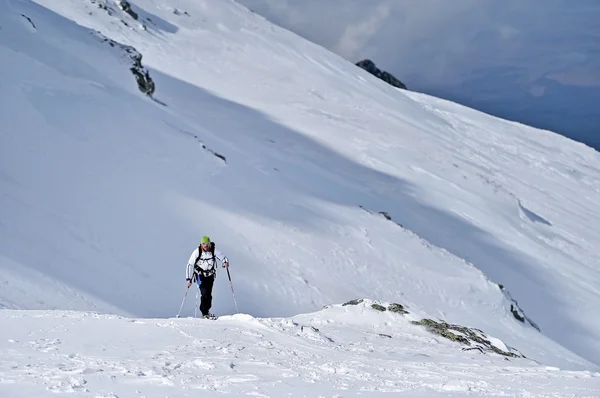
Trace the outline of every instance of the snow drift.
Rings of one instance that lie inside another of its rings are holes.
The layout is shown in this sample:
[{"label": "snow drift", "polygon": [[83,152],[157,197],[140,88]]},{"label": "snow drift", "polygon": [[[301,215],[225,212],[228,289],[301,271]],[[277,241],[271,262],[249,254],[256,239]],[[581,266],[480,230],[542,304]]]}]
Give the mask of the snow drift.
[{"label": "snow drift", "polygon": [[0,396],[54,397],[62,392],[74,396],[119,397],[140,396],[236,396],[249,395],[265,397],[298,396],[350,396],[388,394],[405,397],[466,396],[597,396],[600,373],[587,371],[566,371],[539,365],[530,359],[510,359],[498,354],[482,354],[476,350],[463,350],[459,344],[435,335],[409,321],[416,314],[402,315],[396,312],[374,310],[371,305],[387,306],[391,304],[364,301],[358,305],[333,305],[323,310],[287,318],[257,318],[241,314],[220,317],[217,321],[196,319],[137,319],[83,312],[55,311],[0,311],[0,322],[10,327],[0,329],[0,351],[4,354],[0,366]]}]

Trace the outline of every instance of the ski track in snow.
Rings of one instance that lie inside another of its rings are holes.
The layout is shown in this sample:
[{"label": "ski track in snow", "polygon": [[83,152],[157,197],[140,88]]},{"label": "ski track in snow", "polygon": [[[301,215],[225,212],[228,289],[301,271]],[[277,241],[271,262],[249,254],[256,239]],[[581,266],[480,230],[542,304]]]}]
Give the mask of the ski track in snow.
[{"label": "ski track in snow", "polygon": [[69,396],[118,397],[190,396],[200,393],[204,396],[339,396],[376,395],[395,392],[398,396],[425,397],[449,394],[453,396],[556,397],[593,397],[600,393],[600,373],[585,371],[566,371],[539,365],[529,360],[508,360],[500,356],[461,351],[458,345],[433,336],[395,317],[381,314],[366,316],[357,308],[333,307],[319,312],[281,319],[274,318],[256,319],[246,315],[225,316],[215,321],[195,319],[134,319],[86,313],[27,311],[0,311],[1,324],[9,326],[0,332],[0,349],[3,359],[0,369],[0,395],[21,397],[23,392],[39,398],[69,392]]}]

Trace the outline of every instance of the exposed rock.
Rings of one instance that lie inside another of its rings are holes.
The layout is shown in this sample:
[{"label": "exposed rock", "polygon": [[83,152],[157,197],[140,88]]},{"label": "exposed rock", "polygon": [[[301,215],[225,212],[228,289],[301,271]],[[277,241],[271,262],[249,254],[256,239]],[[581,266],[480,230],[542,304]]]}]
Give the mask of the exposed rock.
[{"label": "exposed rock", "polygon": [[300,332],[303,333],[312,333],[316,334],[320,338],[324,340],[326,340],[331,343],[335,343],[335,341],[330,337],[324,334],[317,328],[313,326],[309,326],[299,325],[300,324],[293,322],[294,326],[300,326]]},{"label": "exposed rock", "polygon": [[37,29],[35,25],[31,19],[31,18],[23,14],[19,14],[23,17],[29,22],[34,29]]},{"label": "exposed rock", "polygon": [[154,93],[155,85],[153,81],[149,75],[149,71],[142,69],[141,64],[138,66],[133,66],[129,69],[134,75],[138,84],[138,87],[141,92],[150,96]]},{"label": "exposed rock", "polygon": [[204,144],[202,144],[202,148],[208,151],[218,158],[222,160],[227,164],[226,157],[220,154],[209,148]]},{"label": "exposed rock", "polygon": [[[430,332],[462,345],[462,351],[476,350],[482,353],[494,353],[504,356],[507,361],[511,358],[526,358],[522,353],[498,340],[488,336],[481,330],[476,328],[470,328],[455,324],[450,324],[444,321],[436,321],[426,318],[418,321],[411,321],[412,324],[423,326]],[[354,305],[358,305],[362,303],[375,311],[382,312],[388,311],[402,315],[409,314],[409,311],[402,305],[398,303],[390,303],[385,306],[363,298],[350,300],[341,306]],[[389,334],[378,333],[379,337],[392,338]]]},{"label": "exposed rock", "polygon": [[[394,222],[394,223],[402,228],[404,228],[403,225],[393,220],[391,216],[388,212],[384,211],[379,211],[378,214],[382,215],[386,220]],[[370,210],[361,205],[359,205],[360,208],[364,210],[370,214],[374,214],[373,211]]]},{"label": "exposed rock", "polygon": [[155,84],[150,76],[149,71],[144,68],[142,64],[142,54],[137,51],[134,47],[122,44],[106,37],[98,32],[95,33],[101,41],[107,43],[112,47],[122,50],[122,55],[128,59],[130,63],[130,69],[129,69],[134,76],[138,85],[138,89],[143,93],[151,97],[155,90]]},{"label": "exposed rock", "polygon": [[106,3],[105,5],[105,0],[90,0],[92,4],[97,4],[97,7],[107,12],[109,14],[108,15],[112,16],[114,15],[114,11],[112,7],[109,7]]},{"label": "exposed rock", "polygon": [[375,76],[389,84],[395,87],[402,89],[407,89],[406,85],[399,80],[391,74],[385,71],[383,71],[376,67],[375,63],[369,59],[365,59],[356,63],[357,66],[360,67]]},{"label": "exposed rock", "polygon": [[466,350],[476,349],[482,352],[486,351],[496,353],[507,357],[520,358],[526,358],[522,353],[505,351],[492,344],[486,336],[481,330],[443,322],[437,322],[430,319],[423,319],[420,321],[414,321],[411,323],[418,325],[425,326],[428,331],[453,341],[457,342],[470,347],[462,348]]},{"label": "exposed rock", "polygon": [[178,9],[174,9],[173,12],[173,14],[178,15],[183,15],[181,14],[185,15],[189,17],[190,15],[187,11],[183,11],[183,13],[179,10]]},{"label": "exposed rock", "polygon": [[392,220],[392,217],[389,215],[390,214],[384,211],[380,211],[379,214],[383,215],[387,220]]},{"label": "exposed rock", "polygon": [[357,305],[363,302],[365,300],[363,299],[353,299],[355,300],[351,300],[343,304],[342,305],[342,306],[353,305]]},{"label": "exposed rock", "polygon": [[540,332],[540,329],[536,323],[526,316],[523,310],[519,307],[518,302],[514,299],[512,297],[502,284],[498,284],[500,289],[508,300],[511,302],[510,309],[511,313],[513,314],[514,318],[523,323],[527,323],[533,327]]},{"label": "exposed rock", "polygon": [[[383,305],[376,303],[372,303],[370,306],[372,309],[377,311],[382,312],[388,311],[404,315],[409,313],[402,304],[394,303],[390,303],[387,307]],[[366,299],[361,298],[357,299],[353,299],[341,305],[343,306],[352,305],[358,305],[364,302]]]},{"label": "exposed rock", "polygon": [[121,9],[122,10],[133,18],[133,19],[138,20],[138,14],[131,8],[131,4],[128,1],[124,0],[120,0],[118,4]]},{"label": "exposed rock", "polygon": [[391,312],[399,313],[404,315],[409,313],[401,304],[395,303],[393,303],[389,305],[387,309]]}]

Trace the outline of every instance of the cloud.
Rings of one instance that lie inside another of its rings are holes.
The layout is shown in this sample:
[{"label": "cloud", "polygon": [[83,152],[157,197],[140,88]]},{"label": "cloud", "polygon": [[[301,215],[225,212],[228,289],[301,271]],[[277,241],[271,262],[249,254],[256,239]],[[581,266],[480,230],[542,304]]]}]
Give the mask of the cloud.
[{"label": "cloud", "polygon": [[338,44],[334,46],[332,50],[342,56],[351,59],[355,59],[359,57],[361,52],[364,51],[365,45],[372,40],[389,17],[392,6],[390,1],[378,4],[370,14],[363,19],[354,24],[348,24],[339,40]]}]

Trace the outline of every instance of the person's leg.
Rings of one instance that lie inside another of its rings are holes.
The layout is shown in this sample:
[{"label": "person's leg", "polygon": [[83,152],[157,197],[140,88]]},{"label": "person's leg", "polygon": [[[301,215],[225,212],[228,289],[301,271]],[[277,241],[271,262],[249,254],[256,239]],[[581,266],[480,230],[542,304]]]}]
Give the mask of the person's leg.
[{"label": "person's leg", "polygon": [[214,281],[214,276],[205,277],[200,275],[200,285],[201,299],[200,310],[203,315],[208,315],[209,311],[212,306],[212,292]]}]

